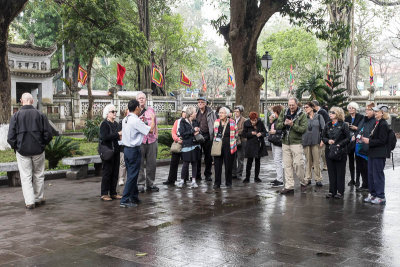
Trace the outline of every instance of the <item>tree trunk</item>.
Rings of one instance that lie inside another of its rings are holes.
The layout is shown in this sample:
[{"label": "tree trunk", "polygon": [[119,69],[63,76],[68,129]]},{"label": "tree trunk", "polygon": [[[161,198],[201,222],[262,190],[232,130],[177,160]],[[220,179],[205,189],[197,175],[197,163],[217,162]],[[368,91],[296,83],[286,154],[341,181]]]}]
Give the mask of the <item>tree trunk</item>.
[{"label": "tree trunk", "polygon": [[4,123],[8,123],[11,116],[11,78],[8,63],[7,45],[8,35],[8,30],[9,26],[13,20],[21,11],[25,5],[28,0],[0,0],[0,64],[0,124]]},{"label": "tree trunk", "polygon": [[220,32],[224,37],[229,47],[230,54],[231,52],[236,84],[236,105],[240,104],[244,106],[246,115],[251,111],[259,112],[260,92],[264,79],[258,72],[256,65],[257,43],[260,34],[265,24],[274,13],[278,12],[281,7],[286,4],[286,1],[268,0],[259,1],[255,0],[230,0],[230,24],[220,27]]},{"label": "tree trunk", "polygon": [[92,93],[92,84],[91,79],[92,81],[91,72],[92,68],[94,59],[94,55],[89,58],[89,62],[87,66],[87,79],[88,97],[88,104],[87,119],[90,119],[90,121],[93,117],[93,107],[94,101]]},{"label": "tree trunk", "polygon": [[[144,34],[148,43],[149,43],[150,39],[150,29],[149,8],[149,0],[137,0],[138,11],[139,15],[140,22],[139,25],[140,29]],[[148,44],[148,56],[149,54],[150,65],[148,64],[144,66],[143,67],[143,73],[141,89],[147,89],[151,88],[151,64],[149,46]]]}]

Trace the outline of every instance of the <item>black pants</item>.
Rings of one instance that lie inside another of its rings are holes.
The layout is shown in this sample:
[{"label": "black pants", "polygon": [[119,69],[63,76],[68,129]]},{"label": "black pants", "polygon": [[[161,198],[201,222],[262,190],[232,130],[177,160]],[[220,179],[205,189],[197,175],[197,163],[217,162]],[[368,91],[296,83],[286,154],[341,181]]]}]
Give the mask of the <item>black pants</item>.
[{"label": "black pants", "polygon": [[[246,179],[249,179],[251,174],[251,170],[253,161],[254,158],[247,158],[246,169]],[[260,169],[260,158],[255,158],[255,178],[257,178],[259,177]]]},{"label": "black pants", "polygon": [[170,182],[174,182],[177,180],[177,176],[178,168],[181,156],[181,153],[170,153],[172,154],[171,157],[169,173],[168,177],[168,181]]},{"label": "black pants", "polygon": [[202,144],[201,145],[200,154],[200,158],[197,163],[197,173],[196,177],[197,179],[201,179],[201,161],[203,153],[204,153],[204,159],[205,165],[204,176],[207,177],[211,177],[212,173],[211,171],[212,165],[212,158],[211,154],[212,140],[209,136],[208,134],[203,134],[204,137],[206,141]]},{"label": "black pants", "polygon": [[116,189],[118,180],[119,171],[120,159],[120,154],[118,150],[118,153],[114,153],[114,155],[111,160],[107,161],[102,161],[102,174],[101,191],[101,195],[117,195]]},{"label": "black pants", "polygon": [[[345,183],[345,179],[346,165],[347,157],[344,157],[344,159],[340,161],[334,161],[330,159],[326,156],[326,160],[328,169],[329,183],[329,192],[335,195],[339,193],[343,195],[344,193]],[[329,155],[328,151],[325,155]]]},{"label": "black pants", "polygon": [[[355,149],[353,149],[348,151],[349,167],[351,178],[351,180],[355,180]],[[359,180],[359,175],[357,176],[358,180]]]},{"label": "black pants", "polygon": [[358,156],[356,156],[356,166],[357,172],[359,172],[361,173],[362,181],[362,187],[364,188],[368,188],[368,160]]},{"label": "black pants", "polygon": [[189,178],[189,165],[191,162],[192,168],[192,177],[194,180],[192,181],[195,181],[197,172],[197,162],[192,162],[184,161],[182,166],[181,175],[181,179],[185,180],[186,182]]},{"label": "black pants", "polygon": [[234,154],[232,154],[231,155],[229,142],[223,142],[221,154],[222,155],[218,157],[214,157],[215,177],[215,185],[221,186],[222,166],[223,164],[225,167],[225,184],[228,186],[232,185],[232,170],[234,158]]}]

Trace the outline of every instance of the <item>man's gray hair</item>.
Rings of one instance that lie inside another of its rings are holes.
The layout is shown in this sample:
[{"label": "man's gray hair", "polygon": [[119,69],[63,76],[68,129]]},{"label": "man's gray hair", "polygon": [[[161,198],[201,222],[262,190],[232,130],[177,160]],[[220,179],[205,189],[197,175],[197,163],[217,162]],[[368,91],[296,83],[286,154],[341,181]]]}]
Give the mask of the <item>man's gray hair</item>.
[{"label": "man's gray hair", "polygon": [[146,94],[142,92],[140,92],[136,95],[136,99],[140,97],[139,96],[143,95],[145,99],[147,99]]},{"label": "man's gray hair", "polygon": [[21,98],[21,102],[28,102],[32,104],[34,100],[32,95],[30,93],[26,92],[22,94]]},{"label": "man's gray hair", "polygon": [[295,97],[289,97],[288,101],[293,100],[294,100],[296,104],[299,104],[299,100]]},{"label": "man's gray hair", "polygon": [[108,104],[108,106],[107,104],[103,110],[103,118],[106,119],[108,114],[111,110],[116,110],[115,106],[112,104]]}]

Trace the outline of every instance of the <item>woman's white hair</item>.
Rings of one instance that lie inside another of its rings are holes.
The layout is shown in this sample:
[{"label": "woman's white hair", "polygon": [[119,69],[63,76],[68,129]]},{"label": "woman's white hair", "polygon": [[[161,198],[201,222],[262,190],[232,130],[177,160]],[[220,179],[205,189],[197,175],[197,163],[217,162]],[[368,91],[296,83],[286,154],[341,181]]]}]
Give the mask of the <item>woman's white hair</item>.
[{"label": "woman's white hair", "polygon": [[111,110],[116,110],[115,106],[112,104],[108,104],[108,106],[107,104],[103,110],[103,119],[106,119],[108,114]]},{"label": "woman's white hair", "polygon": [[347,105],[347,109],[349,109],[351,107],[358,111],[359,109],[359,105],[355,102],[351,102]]},{"label": "woman's white hair", "polygon": [[226,107],[221,107],[219,111],[223,110],[226,112],[227,118],[230,114],[230,110]]}]

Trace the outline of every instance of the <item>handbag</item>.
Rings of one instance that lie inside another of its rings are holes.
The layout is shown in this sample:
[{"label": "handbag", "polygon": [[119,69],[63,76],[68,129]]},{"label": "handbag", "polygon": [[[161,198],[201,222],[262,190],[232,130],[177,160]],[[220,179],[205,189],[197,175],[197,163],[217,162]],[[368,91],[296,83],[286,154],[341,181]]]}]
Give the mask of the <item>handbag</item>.
[{"label": "handbag", "polygon": [[[222,152],[222,138],[221,141],[217,141],[213,140],[213,142],[211,150],[211,156],[221,156]],[[224,127],[222,135],[223,138],[224,134],[226,127],[229,122],[229,120]]]},{"label": "handbag", "polygon": [[173,142],[171,146],[170,151],[172,153],[181,153],[182,148],[182,144],[181,144],[177,142]]},{"label": "handbag", "polygon": [[198,133],[200,134],[195,135],[194,137],[196,141],[200,144],[201,144],[205,143],[205,139],[202,134]]},{"label": "handbag", "polygon": [[[99,154],[101,159],[104,161],[108,161],[111,160],[114,154],[114,145],[112,141],[112,145],[112,149],[111,149],[107,146],[103,144],[102,140],[99,137],[98,152]],[[109,124],[110,132],[112,132],[111,126]]]},{"label": "handbag", "polygon": [[345,152],[345,148],[338,146],[334,144],[332,145],[330,145],[329,150],[328,158],[335,161],[340,161],[344,158],[342,157],[347,157],[346,153]]}]

